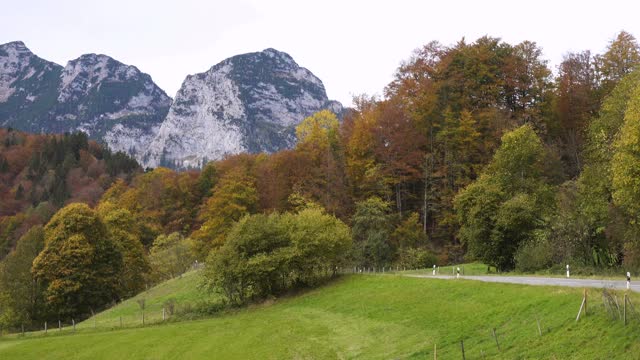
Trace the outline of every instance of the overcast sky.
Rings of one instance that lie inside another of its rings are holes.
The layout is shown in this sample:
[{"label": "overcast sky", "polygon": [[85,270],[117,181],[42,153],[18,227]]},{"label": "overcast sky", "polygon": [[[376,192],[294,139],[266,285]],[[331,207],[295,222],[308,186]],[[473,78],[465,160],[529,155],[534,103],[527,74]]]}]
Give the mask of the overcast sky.
[{"label": "overcast sky", "polygon": [[432,40],[451,45],[463,37],[470,42],[483,35],[495,36],[514,44],[526,39],[537,42],[554,68],[566,52],[589,49],[601,53],[616,33],[623,29],[640,38],[640,2],[631,0],[581,1],[542,0],[522,1],[466,1],[446,0],[432,1],[351,1],[347,0],[297,1],[240,0],[228,1],[161,0],[51,1],[39,0],[3,1],[0,15],[0,44],[21,39],[36,55],[63,65],[84,53],[104,53],[149,73],[157,84],[173,97],[186,75],[205,71],[223,59],[237,54],[262,50],[271,47],[287,52],[301,65],[309,69],[324,82],[329,97],[350,105],[353,94],[381,94],[401,61],[408,58],[414,49]]}]

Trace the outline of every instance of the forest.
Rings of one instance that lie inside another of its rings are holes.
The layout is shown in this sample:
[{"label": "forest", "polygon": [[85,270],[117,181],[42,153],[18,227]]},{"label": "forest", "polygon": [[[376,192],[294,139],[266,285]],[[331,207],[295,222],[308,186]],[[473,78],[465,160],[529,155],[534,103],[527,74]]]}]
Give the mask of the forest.
[{"label": "forest", "polygon": [[49,319],[82,318],[133,295],[158,282],[179,275],[197,263],[205,263],[206,290],[223,292],[230,304],[240,305],[298,288],[314,286],[333,276],[339,267],[429,267],[478,260],[500,271],[532,272],[570,264],[594,271],[613,269],[640,271],[640,69],[640,46],[631,34],[621,31],[600,55],[586,51],[566,54],[556,70],[551,68],[537,43],[526,41],[514,45],[489,36],[450,45],[430,42],[414,52],[395,73],[382,98],[363,95],[354,98],[355,107],[340,120],[328,110],[307,117],[296,129],[298,141],[295,148],[270,154],[238,154],[205,164],[204,169],[178,172],[167,168],[143,169],[131,158],[91,141],[84,134],[36,135],[0,128],[0,326],[15,328]]}]

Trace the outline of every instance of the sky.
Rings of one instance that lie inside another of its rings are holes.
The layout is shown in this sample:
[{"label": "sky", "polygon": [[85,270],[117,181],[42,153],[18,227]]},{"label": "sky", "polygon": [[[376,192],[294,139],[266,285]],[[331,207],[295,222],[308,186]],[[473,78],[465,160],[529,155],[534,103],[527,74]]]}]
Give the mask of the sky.
[{"label": "sky", "polygon": [[329,97],[350,106],[354,95],[381,95],[401,62],[409,58],[414,50],[435,39],[450,46],[464,37],[469,42],[485,35],[496,37],[513,44],[526,40],[536,41],[554,70],[567,52],[587,50],[600,53],[620,30],[625,30],[640,38],[640,2],[631,0],[581,1],[544,0],[526,1],[469,0],[421,1],[397,0],[392,1],[328,0],[319,1],[285,0],[272,1],[266,0],[201,1],[187,0],[109,0],[105,1],[75,0],[24,0],[18,1],[0,0],[0,44],[21,39],[38,56],[62,65],[86,53],[106,54],[124,63],[134,65],[151,76],[156,83],[173,97],[187,75],[202,72],[230,56],[272,48],[289,53],[299,65],[307,68],[323,81]]}]

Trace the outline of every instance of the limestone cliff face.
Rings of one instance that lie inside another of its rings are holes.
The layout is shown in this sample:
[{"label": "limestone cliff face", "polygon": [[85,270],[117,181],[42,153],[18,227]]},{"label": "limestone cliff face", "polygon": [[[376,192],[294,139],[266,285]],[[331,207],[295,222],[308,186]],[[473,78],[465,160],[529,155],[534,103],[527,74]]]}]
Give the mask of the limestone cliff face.
[{"label": "limestone cliff face", "polygon": [[340,103],[328,100],[323,83],[308,70],[299,66],[288,54],[272,49],[267,49],[261,52],[239,55],[225,60],[203,73],[188,76],[179,90],[166,118],[143,160],[146,166],[200,167],[206,160],[220,159],[223,155],[244,152],[272,152],[290,147],[295,143],[294,128],[306,117],[322,109],[329,109],[340,115],[343,110]]}]

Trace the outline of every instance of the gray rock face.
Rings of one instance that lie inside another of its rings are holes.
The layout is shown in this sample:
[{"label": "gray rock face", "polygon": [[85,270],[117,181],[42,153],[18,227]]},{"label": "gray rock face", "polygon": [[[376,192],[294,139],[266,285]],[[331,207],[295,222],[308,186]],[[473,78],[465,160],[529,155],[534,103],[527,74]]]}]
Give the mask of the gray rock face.
[{"label": "gray rock face", "polygon": [[207,160],[219,159],[228,154],[243,152],[273,152],[295,145],[294,129],[304,118],[322,109],[329,109],[340,115],[344,109],[340,103],[328,99],[322,82],[308,70],[299,66],[288,54],[272,49],[267,49],[261,52],[239,55],[225,60],[203,73],[188,76],[179,90],[166,118],[142,161],[148,166],[174,166],[180,168],[199,167]]},{"label": "gray rock face", "polygon": [[203,73],[187,76],[173,102],[149,77],[133,66],[123,64],[105,55],[87,54],[71,61],[64,67],[37,57],[21,41],[0,45],[0,126],[41,133],[60,133],[80,130],[86,132],[91,138],[105,142],[113,151],[125,151],[136,157],[145,167],[167,166],[179,168],[200,167],[208,160],[220,159],[226,155],[244,152],[274,152],[295,145],[295,127],[306,117],[322,109],[329,109],[340,116],[344,110],[341,104],[328,99],[322,82],[308,70],[299,66],[288,54],[272,49],[235,56],[225,60]]},{"label": "gray rock face", "polygon": [[56,64],[42,59],[33,54],[22,42],[18,41],[0,45],[0,126],[7,127],[12,127],[31,132],[44,132],[48,131],[47,121],[50,116],[49,112],[57,102],[57,90],[60,83],[60,75],[63,68]]},{"label": "gray rock face", "polygon": [[21,41],[0,45],[0,124],[31,132],[58,133],[81,130],[87,133],[91,138],[104,141],[115,151],[125,151],[135,154],[146,148],[155,135],[171,104],[171,99],[152,81],[150,76],[139,71],[136,67],[123,64],[105,55],[88,54],[69,62],[64,68],[35,56]]}]

